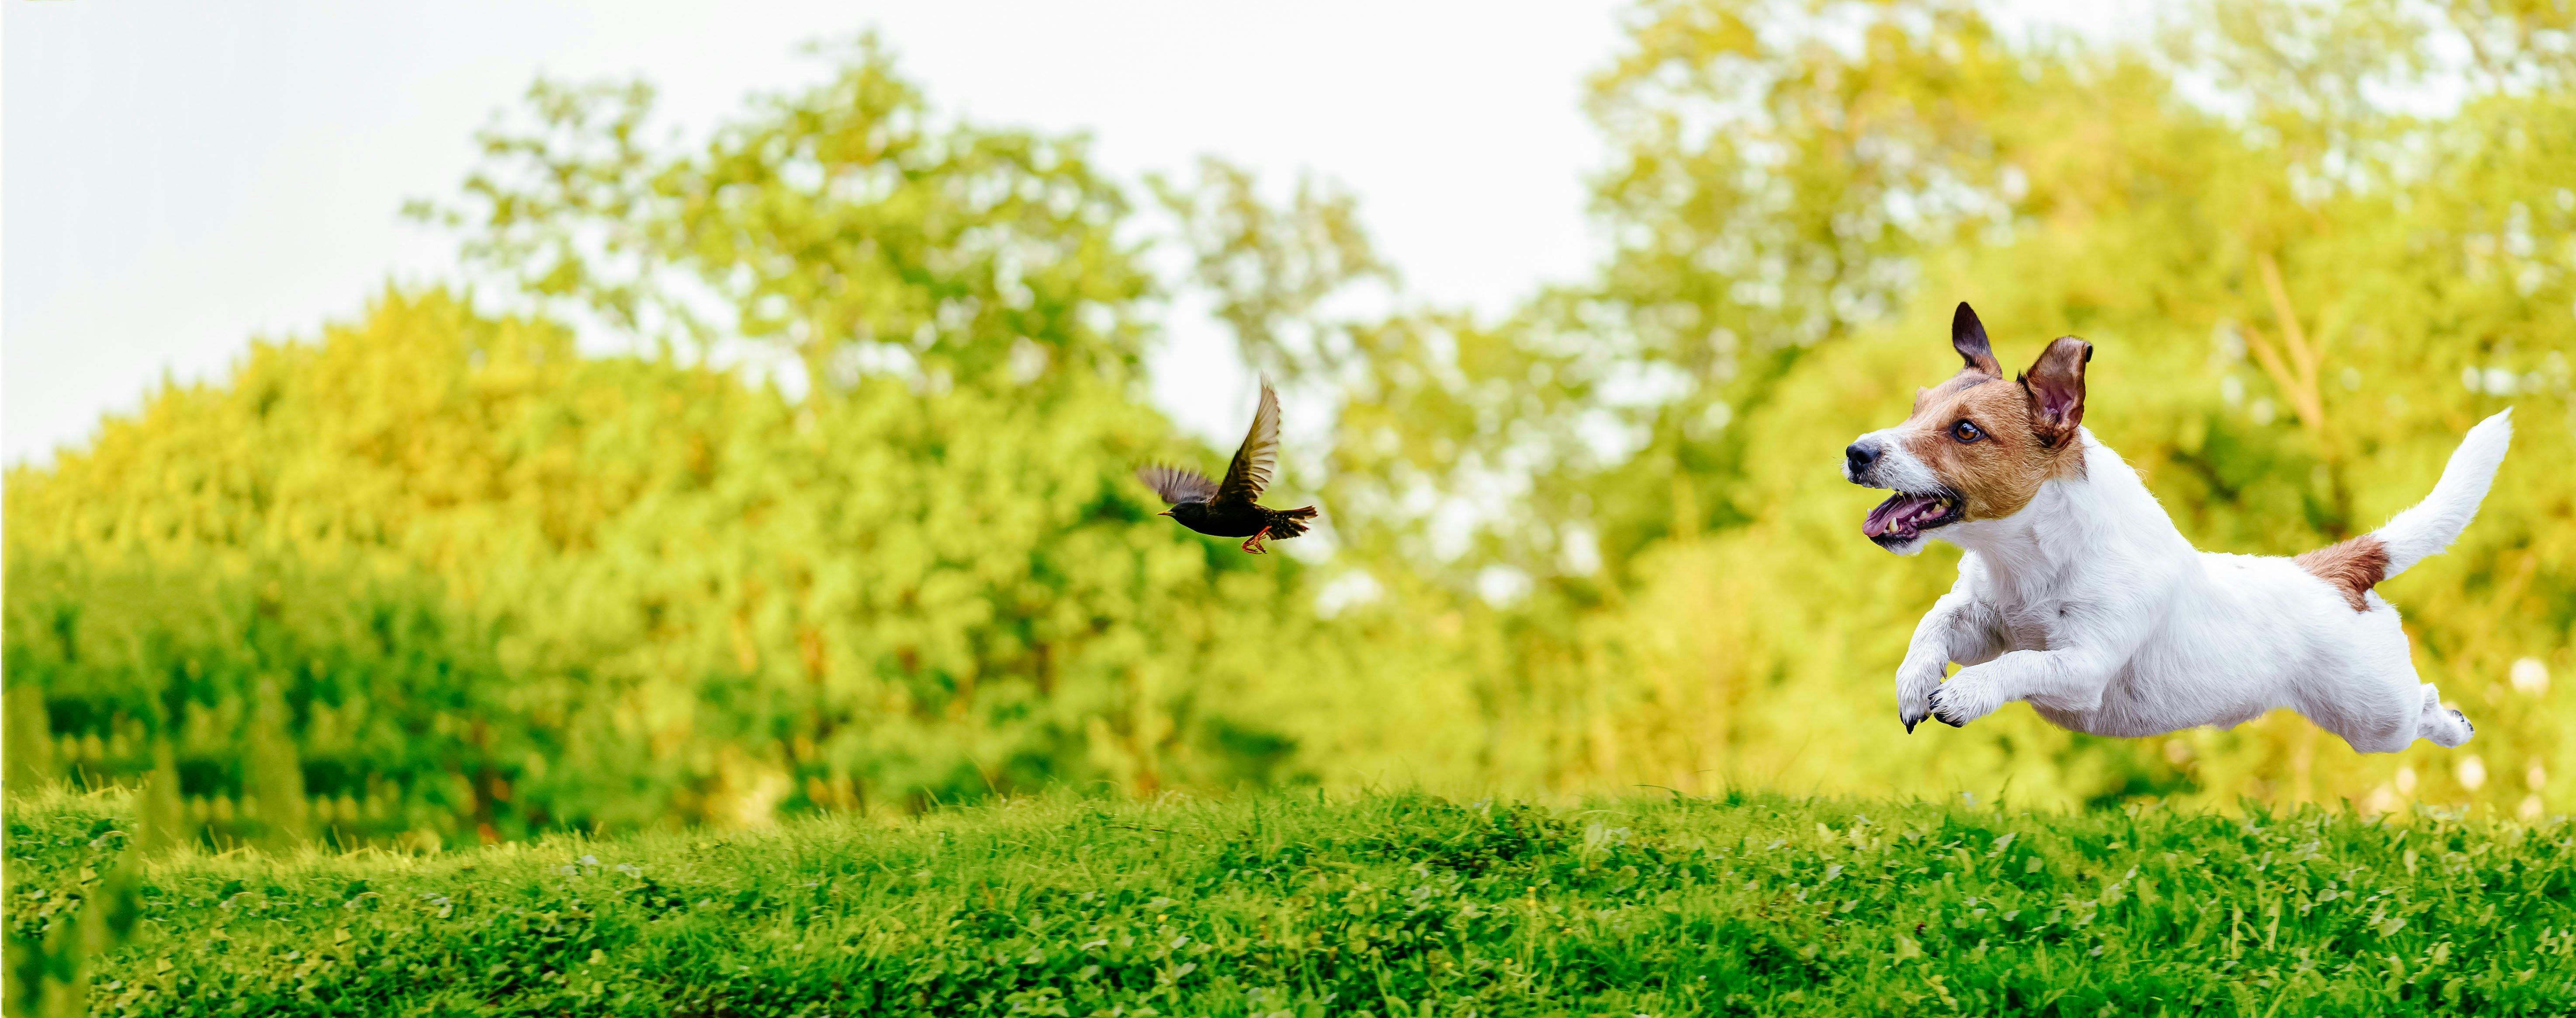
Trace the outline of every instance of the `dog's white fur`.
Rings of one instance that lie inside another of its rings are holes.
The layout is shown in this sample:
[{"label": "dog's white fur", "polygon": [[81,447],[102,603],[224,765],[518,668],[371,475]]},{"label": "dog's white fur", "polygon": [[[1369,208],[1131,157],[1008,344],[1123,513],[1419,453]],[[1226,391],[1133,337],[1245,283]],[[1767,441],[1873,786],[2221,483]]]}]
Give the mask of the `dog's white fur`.
[{"label": "dog's white fur", "polygon": [[[1961,726],[2020,699],[2061,728],[2109,736],[2149,736],[2201,725],[2231,727],[2278,707],[2290,707],[2363,752],[2398,752],[2420,737],[2449,748],[2468,741],[2474,729],[2416,674],[2398,614],[2374,589],[2364,594],[2368,610],[2355,612],[2341,591],[2287,558],[2201,552],[2190,546],[2130,466],[2086,430],[2080,430],[2083,476],[2046,480],[2026,507],[2003,519],[1963,521],[1926,532],[1892,551],[1908,555],[1936,535],[1965,549],[1956,584],[1919,623],[1896,677],[1899,717],[1910,728],[1928,715]],[[2390,556],[2383,580],[2446,548],[2472,520],[2510,443],[2509,409],[2476,425],[2455,452],[2430,497],[2373,532]],[[1873,433],[1889,458],[1874,471],[1875,485],[1926,492],[1943,484],[1930,467],[1908,454],[1890,431]],[[1945,664],[1956,661],[1963,670],[1944,682]]]}]

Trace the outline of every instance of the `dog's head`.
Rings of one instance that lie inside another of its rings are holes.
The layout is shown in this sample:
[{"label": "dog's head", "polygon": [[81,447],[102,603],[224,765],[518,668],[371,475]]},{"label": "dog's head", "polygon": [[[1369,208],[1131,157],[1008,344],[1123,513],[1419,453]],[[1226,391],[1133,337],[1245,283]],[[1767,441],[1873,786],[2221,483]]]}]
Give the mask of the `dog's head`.
[{"label": "dog's head", "polygon": [[1863,533],[1898,555],[1919,551],[1926,532],[1964,522],[2008,518],[2023,509],[2050,477],[2082,476],[2083,453],[2078,435],[2084,407],[2084,375],[2092,345],[2071,335],[2055,339],[2024,374],[2005,379],[1979,319],[1965,302],[1954,315],[1952,344],[1966,363],[1957,374],[1933,388],[1919,390],[1911,414],[1901,424],[1862,435],[1847,448],[1843,474],[1854,483],[1895,493],[1868,514]]}]

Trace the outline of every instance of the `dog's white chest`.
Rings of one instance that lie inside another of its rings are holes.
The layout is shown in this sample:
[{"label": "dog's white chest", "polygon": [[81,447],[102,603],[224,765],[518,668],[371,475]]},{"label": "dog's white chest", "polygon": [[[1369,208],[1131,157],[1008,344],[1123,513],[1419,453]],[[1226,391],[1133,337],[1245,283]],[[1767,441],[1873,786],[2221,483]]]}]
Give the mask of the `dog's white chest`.
[{"label": "dog's white chest", "polygon": [[2012,604],[1998,606],[2005,645],[2008,650],[2047,651],[2057,642],[2052,638],[2064,610],[2063,604],[2051,602]]}]

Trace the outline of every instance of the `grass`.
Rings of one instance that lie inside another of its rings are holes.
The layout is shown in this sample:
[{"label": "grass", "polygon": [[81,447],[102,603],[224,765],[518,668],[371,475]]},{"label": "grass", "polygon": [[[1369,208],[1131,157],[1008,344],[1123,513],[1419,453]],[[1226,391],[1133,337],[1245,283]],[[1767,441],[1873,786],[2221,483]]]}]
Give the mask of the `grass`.
[{"label": "grass", "polygon": [[88,966],[93,1012],[146,1015],[407,1014],[864,1015],[1781,1014],[2566,1014],[2576,1000],[2576,823],[2525,827],[2422,816],[2404,825],[2315,812],[2233,818],[2155,810],[2046,816],[1897,802],[1638,799],[1564,809],[1400,795],[1116,803],[1046,800],[938,813],[906,822],[810,819],[762,831],[554,839],[437,855],[180,853],[142,864],[124,861],[127,799],[54,793],[8,803],[7,901],[15,994],[46,964],[33,944],[123,879],[141,920]]}]

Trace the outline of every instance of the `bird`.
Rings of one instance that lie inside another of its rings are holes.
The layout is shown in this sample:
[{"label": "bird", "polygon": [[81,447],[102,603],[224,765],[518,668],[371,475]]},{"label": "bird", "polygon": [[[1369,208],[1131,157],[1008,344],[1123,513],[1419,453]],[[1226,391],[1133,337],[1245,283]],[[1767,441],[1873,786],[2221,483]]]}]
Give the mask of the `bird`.
[{"label": "bird", "polygon": [[1263,541],[1291,539],[1305,532],[1318,511],[1312,506],[1279,511],[1258,504],[1257,498],[1272,479],[1279,440],[1279,403],[1268,378],[1263,377],[1256,414],[1246,437],[1234,456],[1221,484],[1194,470],[1154,464],[1140,468],[1136,476],[1173,508],[1161,513],[1193,531],[1212,536],[1245,538],[1240,549],[1249,554],[1266,554]]}]

